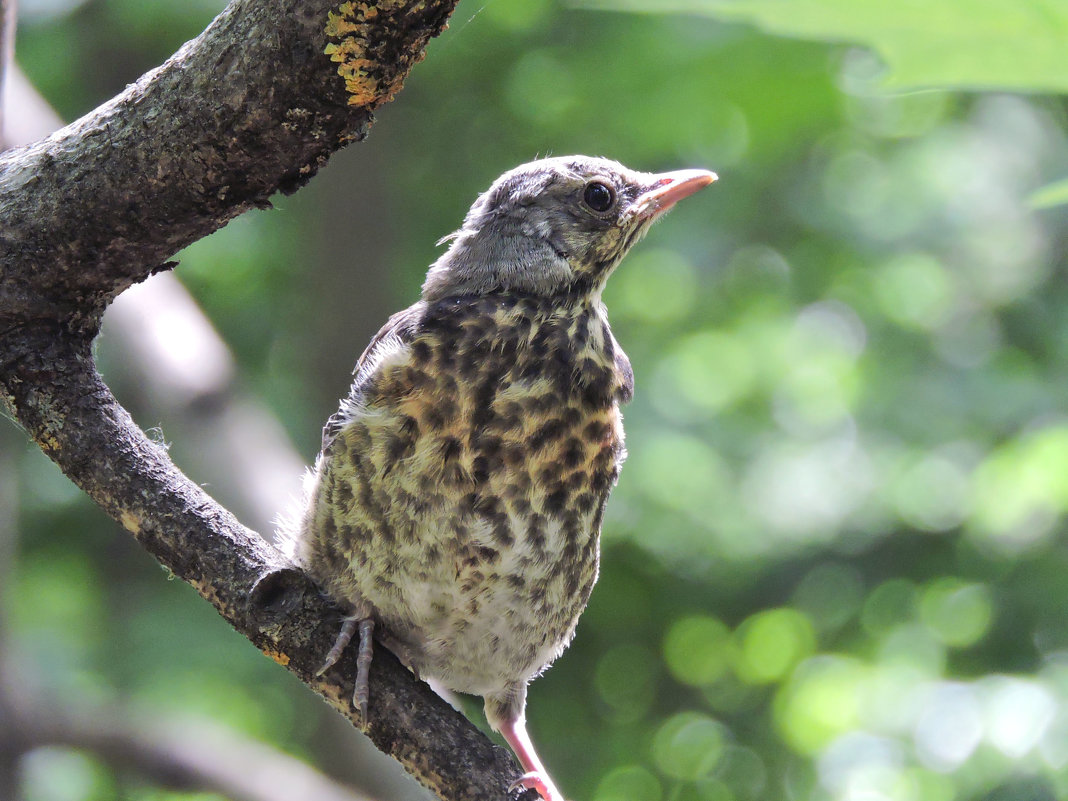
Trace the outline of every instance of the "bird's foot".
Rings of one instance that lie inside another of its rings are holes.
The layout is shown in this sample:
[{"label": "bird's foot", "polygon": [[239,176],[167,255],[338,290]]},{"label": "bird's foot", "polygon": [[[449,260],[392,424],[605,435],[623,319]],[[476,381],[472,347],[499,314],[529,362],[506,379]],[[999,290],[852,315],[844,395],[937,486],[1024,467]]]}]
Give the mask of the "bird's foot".
[{"label": "bird's foot", "polygon": [[337,662],[357,631],[359,632],[359,648],[356,662],[357,668],[353,702],[360,710],[362,719],[366,722],[369,710],[369,671],[373,653],[373,638],[374,620],[366,615],[345,616],[343,625],[323,664],[315,674],[320,676]]},{"label": "bird's foot", "polygon": [[417,681],[421,679],[416,656],[417,651],[404,642],[384,631],[380,627],[378,637],[379,644],[384,646],[400,661],[402,665],[411,671]]},{"label": "bird's foot", "polygon": [[509,788],[513,791],[520,789],[537,791],[544,801],[566,801],[556,788],[536,752],[528,734],[523,710],[525,704],[526,684],[518,684],[511,687],[511,692],[498,696],[489,696],[486,700],[487,718],[493,727],[498,730],[512,749],[521,765],[527,772],[518,778]]},{"label": "bird's foot", "polygon": [[357,673],[353,700],[361,712],[361,717],[366,725],[369,708],[369,671],[372,659],[374,620],[366,617],[358,622],[360,640],[357,661]]},{"label": "bird's foot", "polygon": [[521,776],[512,783],[509,788],[510,793],[522,790],[535,790],[547,801],[565,801],[548,776],[542,773],[532,771]]},{"label": "bird's foot", "polygon": [[336,640],[327,654],[322,665],[316,672],[315,677],[321,676],[336,663],[356,632],[361,616],[357,615],[343,617],[343,625],[337,636]]}]

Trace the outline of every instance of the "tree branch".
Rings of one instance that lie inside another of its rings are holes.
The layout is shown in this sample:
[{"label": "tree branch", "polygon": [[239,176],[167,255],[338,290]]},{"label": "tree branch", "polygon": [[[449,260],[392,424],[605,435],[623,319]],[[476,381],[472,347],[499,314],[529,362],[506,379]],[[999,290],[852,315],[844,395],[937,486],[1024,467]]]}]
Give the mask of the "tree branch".
[{"label": "tree branch", "polygon": [[[163,273],[121,294],[107,309],[101,334],[109,339],[123,368],[118,391],[135,410],[149,406],[170,421],[168,431],[177,423],[182,449],[199,475],[236,504],[240,514],[257,526],[269,528],[278,515],[278,499],[298,495],[303,463],[276,418],[260,400],[250,396],[236,379],[232,353],[181,282],[171,273]],[[8,71],[1,109],[8,124],[0,137],[0,149],[27,144],[57,131],[64,123],[13,63]]]},{"label": "tree branch", "polygon": [[[106,303],[125,288],[159,269],[164,259],[253,206],[266,206],[274,192],[291,193],[305,184],[336,149],[365,137],[375,108],[391,99],[433,35],[441,31],[456,0],[387,0],[333,4],[326,0],[234,0],[198,38],[186,44],[161,67],[148,73],[120,95],[42,142],[0,155],[0,265],[8,267],[16,256],[20,269],[0,272],[0,315],[60,319],[92,331]],[[341,41],[350,43],[340,64],[323,53]],[[354,88],[351,73],[361,78]]]},{"label": "tree branch", "polygon": [[274,191],[292,192],[308,180],[335,149],[365,136],[374,108],[393,97],[430,38],[442,29],[456,0],[382,0],[377,5],[350,1],[334,7],[322,0],[235,0],[200,37],[106,105],[37,144],[0,154],[0,395],[12,415],[62,470],[174,573],[191,584],[240,632],[311,687],[443,799],[501,799],[518,772],[506,750],[498,748],[380,648],[371,675],[372,713],[364,722],[351,704],[352,672],[341,668],[313,676],[336,633],[339,611],[308,579],[174,467],[164,449],[145,437],[101,380],[92,361],[91,344],[108,300],[158,269],[167,256],[251,207],[266,204]]},{"label": "tree branch", "polygon": [[318,801],[368,801],[368,797],[343,786],[287,754],[219,727],[192,721],[161,722],[149,719],[132,724],[127,715],[117,716],[107,710],[95,709],[73,713],[68,709],[52,708],[21,698],[20,711],[25,712],[13,721],[15,727],[0,735],[0,739],[12,739],[24,751],[44,746],[63,746],[88,751],[116,769],[132,771],[165,787],[213,791],[236,801],[291,801],[298,798],[309,798]]}]

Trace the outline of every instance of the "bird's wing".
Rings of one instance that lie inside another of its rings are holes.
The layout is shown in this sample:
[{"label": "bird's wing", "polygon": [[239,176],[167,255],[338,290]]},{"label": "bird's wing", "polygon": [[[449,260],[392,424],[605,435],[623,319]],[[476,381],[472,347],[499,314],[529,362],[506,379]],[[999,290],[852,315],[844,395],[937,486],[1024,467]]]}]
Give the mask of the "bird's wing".
[{"label": "bird's wing", "polygon": [[349,394],[341,403],[339,410],[327,420],[323,430],[322,448],[324,452],[336,436],[352,418],[355,410],[361,407],[364,401],[365,390],[386,358],[398,356],[405,351],[417,332],[426,308],[425,302],[419,302],[414,305],[392,315],[370,342],[356,363],[353,372],[354,377]]}]

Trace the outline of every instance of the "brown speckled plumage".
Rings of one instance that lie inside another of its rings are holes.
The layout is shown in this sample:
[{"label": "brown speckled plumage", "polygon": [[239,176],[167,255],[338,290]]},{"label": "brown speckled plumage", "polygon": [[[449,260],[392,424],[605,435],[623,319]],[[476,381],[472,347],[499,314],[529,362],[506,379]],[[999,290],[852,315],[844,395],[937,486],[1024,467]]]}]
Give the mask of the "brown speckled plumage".
[{"label": "brown speckled plumage", "polygon": [[[294,558],[365,625],[416,671],[452,689],[485,696],[488,720],[506,736],[530,774],[523,781],[553,801],[560,798],[529,744],[523,721],[526,687],[568,644],[597,577],[602,514],[625,456],[621,408],[634,391],[630,363],[610,331],[600,291],[612,270],[660,212],[715,178],[702,171],[644,175],[602,159],[571,157],[533,162],[504,175],[476,202],[448,252],[431,267],[421,301],[390,318],[360,359],[350,394],[327,424],[304,516],[291,544]],[[363,647],[364,666],[370,658],[369,640]]]},{"label": "brown speckled plumage", "polygon": [[[361,598],[419,671],[461,691],[489,695],[518,680],[525,682],[555,658],[569,640],[597,575],[599,521],[624,455],[620,402],[629,399],[633,385],[629,363],[608,329],[602,309],[578,297],[563,307],[529,296],[503,294],[421,302],[393,318],[378,339],[401,344],[327,425],[322,486],[304,556],[306,563],[329,565],[319,578],[339,598]],[[426,587],[436,587],[437,598],[425,603]],[[367,411],[352,416],[353,406]]]}]

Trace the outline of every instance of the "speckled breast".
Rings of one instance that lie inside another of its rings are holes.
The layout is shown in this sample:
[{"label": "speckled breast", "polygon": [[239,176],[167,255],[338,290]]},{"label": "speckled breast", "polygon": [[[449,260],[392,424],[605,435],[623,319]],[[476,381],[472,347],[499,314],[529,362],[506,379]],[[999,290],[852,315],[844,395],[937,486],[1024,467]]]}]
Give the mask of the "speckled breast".
[{"label": "speckled breast", "polygon": [[449,299],[424,308],[392,355],[385,357],[361,396],[360,410],[348,420],[328,452],[324,493],[332,518],[321,544],[344,579],[331,588],[356,602],[366,603],[419,671],[457,690],[486,694],[511,679],[531,677],[558,656],[569,640],[597,576],[599,531],[604,507],[625,455],[620,406],[632,393],[631,367],[608,329],[603,307],[582,300],[559,306],[521,296]]}]

